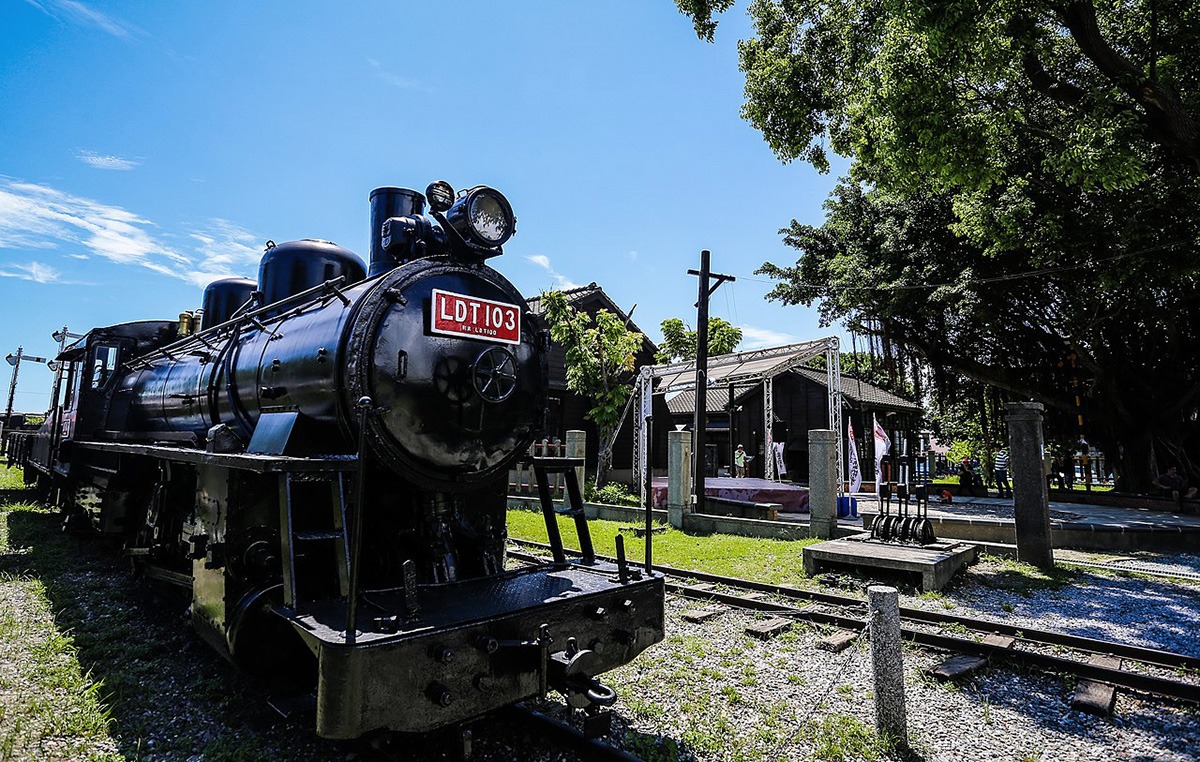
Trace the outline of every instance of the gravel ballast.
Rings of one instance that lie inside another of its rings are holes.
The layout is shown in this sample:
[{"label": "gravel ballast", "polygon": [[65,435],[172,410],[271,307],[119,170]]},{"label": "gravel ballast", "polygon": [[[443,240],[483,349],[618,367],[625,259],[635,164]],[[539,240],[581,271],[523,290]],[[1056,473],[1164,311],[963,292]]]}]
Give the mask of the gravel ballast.
[{"label": "gravel ballast", "polygon": [[[745,628],[770,616],[729,609],[702,624],[683,621],[683,613],[706,604],[670,597],[667,609],[667,638],[628,665],[604,676],[621,694],[615,709],[616,742],[647,760],[904,759],[945,760],[1167,760],[1200,759],[1200,712],[1154,698],[1120,693],[1113,718],[1099,718],[1071,710],[1072,680],[988,667],[962,685],[938,684],[922,674],[945,656],[906,645],[904,657],[911,753],[888,751],[874,742],[869,647],[864,635],[839,655],[817,649],[817,641],[829,631],[797,622],[784,634],[764,642],[746,635]],[[198,639],[185,617],[186,601],[128,575],[126,564],[108,549],[62,536],[52,513],[20,508],[3,515],[8,532],[0,582],[0,605],[11,628],[30,634],[7,645],[0,670],[0,730],[11,730],[23,706],[51,694],[17,667],[36,644],[56,637],[73,641],[53,659],[73,664],[111,719],[105,731],[86,739],[61,738],[48,731],[24,735],[8,757],[14,759],[74,759],[82,747],[97,757],[179,760],[285,759],[322,760],[367,759],[357,747],[317,740],[307,719],[282,720],[266,706],[263,686],[239,673]],[[903,594],[902,604],[1200,655],[1200,585],[1077,568],[1046,578],[1010,562],[987,557],[940,594]],[[478,760],[568,760],[581,758],[538,733],[488,718],[476,726]],[[1192,560],[1162,558],[1163,569]],[[437,753],[417,752],[410,759],[437,759]],[[542,708],[563,713],[562,703],[550,701]]]}]

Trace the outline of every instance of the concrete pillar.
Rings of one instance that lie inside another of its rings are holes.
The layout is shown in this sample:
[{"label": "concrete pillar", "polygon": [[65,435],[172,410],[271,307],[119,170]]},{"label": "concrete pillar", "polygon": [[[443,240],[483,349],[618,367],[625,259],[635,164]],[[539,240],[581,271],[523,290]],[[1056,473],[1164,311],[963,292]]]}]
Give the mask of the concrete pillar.
[{"label": "concrete pillar", "polygon": [[[579,430],[568,430],[566,433],[566,456],[574,458],[586,458],[586,432]],[[586,470],[585,466],[580,466],[575,469],[578,483],[582,492],[585,486]]]},{"label": "concrete pillar", "polygon": [[935,479],[936,471],[936,453],[931,450],[926,454],[927,480],[931,482]]},{"label": "concrete pillar", "polygon": [[883,586],[869,586],[868,591],[869,620],[875,704],[876,731],[880,740],[901,748],[907,748],[906,708],[898,592],[895,588]]},{"label": "concrete pillar", "polygon": [[809,453],[809,496],[810,528],[813,536],[825,539],[832,539],[837,523],[837,484],[839,477],[837,470],[837,431],[812,429],[808,431]]},{"label": "concrete pillar", "polygon": [[1043,457],[1042,404],[1031,402],[1005,403],[1009,434],[1010,474],[1013,491],[1018,560],[1034,565],[1042,569],[1051,569],[1054,565],[1052,549],[1047,484]]},{"label": "concrete pillar", "polygon": [[669,431],[668,436],[668,521],[672,527],[683,529],[684,516],[693,512],[692,493],[692,431]]}]

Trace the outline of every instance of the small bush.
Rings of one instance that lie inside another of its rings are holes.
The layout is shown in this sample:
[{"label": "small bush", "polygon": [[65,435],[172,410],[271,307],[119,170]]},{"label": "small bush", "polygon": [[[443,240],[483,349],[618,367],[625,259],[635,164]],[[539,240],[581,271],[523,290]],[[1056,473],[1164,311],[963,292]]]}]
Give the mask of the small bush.
[{"label": "small bush", "polygon": [[611,505],[636,506],[640,505],[640,498],[630,493],[624,485],[613,483],[597,490],[591,485],[586,489],[585,501]]}]

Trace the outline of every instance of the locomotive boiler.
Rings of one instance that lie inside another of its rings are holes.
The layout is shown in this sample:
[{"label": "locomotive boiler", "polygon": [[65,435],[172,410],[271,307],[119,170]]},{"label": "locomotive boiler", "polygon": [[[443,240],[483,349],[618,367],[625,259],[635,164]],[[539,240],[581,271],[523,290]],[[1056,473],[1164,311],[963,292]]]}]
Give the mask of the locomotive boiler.
[{"label": "locomotive boiler", "polygon": [[[256,280],[224,278],[206,288],[202,313],[182,313],[179,320],[132,322],[95,329],[59,354],[61,390],[42,430],[10,442],[30,478],[54,493],[70,524],[117,537],[138,570],[191,591],[190,616],[203,637],[238,663],[302,695],[315,695],[317,733],[330,738],[353,738],[377,731],[423,732],[458,723],[554,688],[573,706],[595,711],[616,698],[597,676],[628,661],[664,636],[662,576],[594,560],[565,561],[548,493],[542,503],[557,551],[551,564],[505,570],[507,471],[542,431],[546,407],[548,332],[514,286],[488,264],[515,232],[516,218],[505,196],[483,185],[457,193],[440,180],[421,193],[403,188],[378,188],[370,194],[370,262],[326,240],[268,243]],[[563,471],[578,504],[572,461],[545,459],[533,468]],[[585,551],[591,544],[579,505],[563,509],[575,516]]]}]

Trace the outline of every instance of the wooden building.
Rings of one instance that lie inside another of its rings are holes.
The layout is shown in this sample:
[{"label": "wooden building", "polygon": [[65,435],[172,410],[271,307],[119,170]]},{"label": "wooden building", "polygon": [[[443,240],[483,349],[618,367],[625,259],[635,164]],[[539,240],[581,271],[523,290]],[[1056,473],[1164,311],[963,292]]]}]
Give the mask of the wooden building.
[{"label": "wooden building", "polygon": [[[919,405],[866,382],[843,375],[841,389],[843,399],[842,434],[845,441],[847,424],[853,423],[864,480],[875,479],[872,428],[874,415],[892,440],[892,452],[886,460],[894,480],[908,473],[919,454],[922,413]],[[773,381],[773,441],[784,444],[785,480],[808,483],[808,430],[829,428],[829,395],[826,371],[800,366],[777,375]],[[741,443],[752,458],[747,467],[747,476],[764,477],[765,449],[763,398],[763,384],[709,388],[706,399],[708,415],[706,456],[707,472],[710,476],[729,474],[733,450]],[[690,390],[664,395],[673,423],[692,429],[695,407],[695,391]]]},{"label": "wooden building", "polygon": [[[592,400],[567,389],[565,349],[554,341],[549,354],[549,400],[547,414],[547,437],[565,442],[565,432],[569,430],[584,430],[587,434],[587,461],[589,474],[594,473],[599,445],[597,427],[585,417],[592,405]],[[632,330],[643,334],[642,346],[636,355],[635,368],[653,364],[658,348],[633,321],[631,315],[613,301],[597,283],[593,282],[585,286],[562,291],[569,304],[577,310],[593,316],[602,309],[619,316]],[[624,423],[614,446],[613,465],[609,481],[632,482],[630,467],[632,460],[633,426],[631,418]],[[665,468],[667,427],[663,426],[655,435],[655,464],[657,468]],[[527,299],[530,311],[538,315],[542,314],[541,296]],[[665,421],[668,415],[665,404],[655,411]],[[630,375],[630,381],[636,376],[636,372]]]}]

